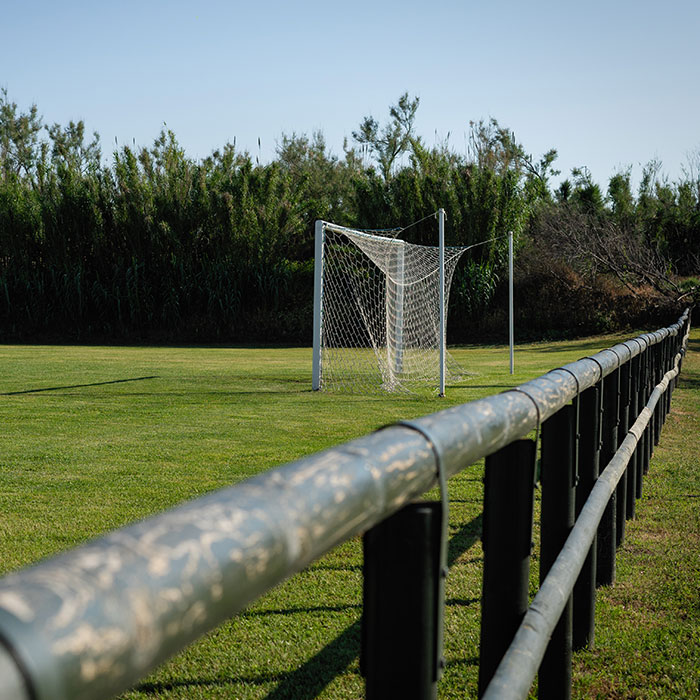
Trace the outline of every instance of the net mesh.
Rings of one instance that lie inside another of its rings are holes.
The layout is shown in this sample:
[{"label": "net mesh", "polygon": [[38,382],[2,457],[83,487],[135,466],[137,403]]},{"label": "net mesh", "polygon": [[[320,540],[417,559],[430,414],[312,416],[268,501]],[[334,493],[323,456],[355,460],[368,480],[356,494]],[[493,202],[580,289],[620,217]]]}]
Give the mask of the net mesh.
[{"label": "net mesh", "polygon": [[[326,224],[323,254],[323,304],[321,338],[321,388],[356,392],[383,391],[415,391],[422,387],[439,385],[440,331],[439,323],[439,248],[417,245],[384,235],[371,234]],[[445,248],[445,319],[453,273],[464,248]],[[454,359],[446,354],[446,377],[453,381],[465,374]]]}]

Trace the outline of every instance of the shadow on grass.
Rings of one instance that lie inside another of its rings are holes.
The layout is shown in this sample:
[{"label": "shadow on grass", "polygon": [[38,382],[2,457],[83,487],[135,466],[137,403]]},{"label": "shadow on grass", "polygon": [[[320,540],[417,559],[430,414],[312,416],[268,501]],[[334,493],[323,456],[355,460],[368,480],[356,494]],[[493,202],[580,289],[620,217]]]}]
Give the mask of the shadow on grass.
[{"label": "shadow on grass", "polygon": [[[348,627],[335,639],[297,669],[290,672],[266,673],[250,676],[233,676],[226,678],[205,678],[176,680],[157,682],[144,682],[134,687],[136,691],[151,694],[157,697],[162,693],[178,689],[215,687],[224,688],[230,687],[232,693],[236,684],[261,685],[278,682],[278,686],[265,696],[267,700],[310,700],[316,697],[331,680],[345,671],[352,661],[358,656],[360,643],[361,622],[357,621]],[[299,609],[289,612],[301,612]]]},{"label": "shadow on grass", "polygon": [[263,685],[275,682],[280,678],[279,674],[262,674],[257,676],[202,679],[177,680],[158,682],[144,682],[133,687],[134,691],[149,694],[159,697],[162,693],[182,688],[211,688],[215,687],[222,688],[231,687],[231,692],[236,684]]},{"label": "shadow on grass", "polygon": [[473,544],[479,540],[481,536],[483,515],[480,514],[461,527],[459,531],[450,538],[448,546],[448,566],[452,566],[457,559],[465,552],[472,547]]},{"label": "shadow on grass", "polygon": [[363,568],[361,564],[354,565],[350,564],[313,564],[308,567],[307,571],[335,571],[362,572]]},{"label": "shadow on grass", "polygon": [[470,598],[466,599],[460,598],[445,599],[445,606],[457,606],[464,607],[472,605],[476,603],[480,602],[480,598]]},{"label": "shadow on grass", "polygon": [[467,657],[462,659],[458,659],[448,660],[445,665],[447,668],[465,666],[478,666],[479,662],[479,657]]},{"label": "shadow on grass", "polygon": [[99,386],[122,383],[141,381],[158,378],[156,374],[152,376],[147,376],[134,378],[115,380],[100,382],[81,384],[61,386],[40,388],[1,393],[0,395],[7,396],[27,394],[61,390]]},{"label": "shadow on grass", "polygon": [[511,383],[504,384],[500,384],[478,385],[474,384],[454,385],[454,387],[446,387],[446,389],[452,388],[457,389],[511,389],[516,387],[518,385]]},{"label": "shadow on grass", "polygon": [[687,390],[696,391],[700,389],[700,377],[684,375],[682,370],[680,375],[679,380],[678,388]]},{"label": "shadow on grass", "polygon": [[360,647],[361,627],[361,620],[349,626],[337,637],[330,643],[296,670],[284,676],[278,686],[266,696],[266,700],[310,700],[318,696],[323,689],[334,678],[344,672],[347,668],[358,656]]},{"label": "shadow on grass", "polygon": [[330,606],[298,607],[294,608],[261,610],[247,611],[240,616],[244,618],[253,617],[263,617],[269,615],[293,615],[301,613],[315,613],[338,612],[343,612],[350,609],[360,609],[363,607],[359,604],[345,604],[347,605]]}]

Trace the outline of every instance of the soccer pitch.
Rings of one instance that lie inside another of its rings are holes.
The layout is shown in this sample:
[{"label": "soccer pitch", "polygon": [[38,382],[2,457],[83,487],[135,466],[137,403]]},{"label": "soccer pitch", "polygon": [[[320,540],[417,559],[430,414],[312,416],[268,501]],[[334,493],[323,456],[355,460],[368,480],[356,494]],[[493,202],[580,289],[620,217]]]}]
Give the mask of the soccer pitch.
[{"label": "soccer pitch", "polygon": [[[366,433],[397,420],[410,418],[508,389],[552,369],[633,336],[629,334],[568,342],[520,346],[516,353],[516,375],[508,374],[508,347],[451,348],[456,360],[473,375],[456,385],[448,385],[446,399],[431,395],[347,395],[311,391],[311,349],[299,348],[0,346],[0,419],[4,428],[0,433],[0,572],[4,573],[80,543],[106,531],[275,466]],[[346,542],[168,663],[123,697],[134,698],[350,698],[364,695],[358,660],[362,577],[361,541]],[[450,572],[446,591],[445,649],[447,667],[440,691],[442,698],[475,695],[478,655],[481,566],[480,528],[482,467],[476,464],[450,480]]]},{"label": "soccer pitch", "polygon": [[[507,350],[461,350],[461,357],[481,370],[461,387],[449,387],[448,397],[377,394],[368,396],[311,392],[311,350],[303,348],[162,348],[55,346],[2,346],[0,388],[2,509],[7,545],[0,554],[0,569],[4,572],[113,528],[285,462],[366,433],[396,420],[417,416],[514,385],[507,371]],[[534,374],[522,371],[515,383]]]}]

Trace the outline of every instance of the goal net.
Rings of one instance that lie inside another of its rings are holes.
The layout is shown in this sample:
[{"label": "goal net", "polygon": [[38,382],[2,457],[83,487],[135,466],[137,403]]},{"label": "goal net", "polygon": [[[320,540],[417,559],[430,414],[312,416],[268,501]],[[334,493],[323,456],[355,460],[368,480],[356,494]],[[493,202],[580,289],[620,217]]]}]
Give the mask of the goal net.
[{"label": "goal net", "polygon": [[[336,389],[353,392],[390,391],[414,391],[427,384],[437,388],[440,375],[440,278],[439,247],[415,245],[391,236],[354,230],[320,221],[317,225],[314,372],[314,389]],[[450,287],[455,267],[465,248],[444,248],[444,315],[446,319]],[[453,381],[464,374],[455,360],[445,354],[446,376]]]}]

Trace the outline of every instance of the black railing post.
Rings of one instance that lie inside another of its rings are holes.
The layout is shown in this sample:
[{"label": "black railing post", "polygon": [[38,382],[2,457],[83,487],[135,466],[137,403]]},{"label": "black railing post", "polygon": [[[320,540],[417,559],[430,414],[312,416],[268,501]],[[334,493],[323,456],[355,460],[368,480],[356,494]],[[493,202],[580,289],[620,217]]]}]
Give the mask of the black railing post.
[{"label": "black railing post", "polygon": [[[571,406],[565,406],[545,422],[542,427],[541,476],[542,491],[541,519],[540,583],[544,580],[565,542],[574,524],[574,437],[575,409]],[[550,640],[539,670],[538,697],[543,700],[549,699],[566,700],[571,697],[572,619],[572,597],[568,601]]]},{"label": "black railing post", "polygon": [[[660,344],[660,351],[661,359],[660,363],[659,380],[663,377],[667,370],[668,342],[668,336],[663,338]],[[658,428],[660,437],[662,427],[666,419],[666,410],[668,395],[665,392],[658,404],[659,418],[659,423]]]},{"label": "black railing post", "polygon": [[[671,338],[669,333],[663,340],[662,344],[663,361],[661,365],[660,380],[668,371],[668,359],[671,355],[669,342]],[[659,403],[662,405],[661,414],[661,421],[662,427],[666,420],[666,416],[668,413],[668,392],[665,392]]]},{"label": "black railing post", "polygon": [[[674,343],[675,337],[669,334],[666,340],[666,352],[667,350],[665,372],[667,372],[673,369],[675,353],[674,350]],[[669,387],[664,396],[665,405],[664,414],[665,420],[671,410],[671,399],[675,378],[669,382]]]},{"label": "black railing post", "polygon": [[[680,350],[681,331],[679,330],[676,335],[672,336],[670,365],[669,369],[672,369],[675,365],[675,360]],[[677,385],[679,375],[676,375],[671,381],[669,389],[670,389],[669,396],[669,413],[671,406],[671,397]]]},{"label": "black railing post", "polygon": [[[620,367],[620,393],[619,416],[616,446],[615,451],[620,446],[626,437],[629,427],[629,418],[631,395],[631,361],[629,360]],[[616,487],[617,500],[616,515],[616,547],[620,546],[624,540],[627,515],[627,485],[629,464]]]},{"label": "black railing post", "polygon": [[[600,448],[601,394],[602,382],[581,393],[580,400],[579,481],[576,486],[575,499],[575,518],[579,515],[598,477]],[[573,595],[573,649],[578,650],[586,647],[593,648],[594,644],[595,587],[596,581],[596,540],[594,539],[575,585]]]},{"label": "black railing post", "polygon": [[[597,586],[612,585],[615,579],[616,531],[616,516],[617,504],[616,491],[611,496],[600,522],[597,537],[597,568],[596,572]],[[602,426],[602,445],[600,459],[600,470],[604,471],[617,449],[617,438],[619,407],[620,368],[606,376],[603,383],[603,402],[604,406]]]},{"label": "black railing post", "polygon": [[437,696],[438,661],[437,657],[439,620],[444,602],[440,597],[440,561],[442,508],[440,503],[423,502],[408,505],[364,534],[364,567],[361,670],[366,680],[366,699],[371,700],[399,697],[420,700],[434,700]]},{"label": "black railing post", "polygon": [[[652,391],[656,384],[656,359],[654,355],[657,346],[653,345],[649,349],[647,383],[647,387],[645,403],[648,401]],[[651,461],[651,457],[654,453],[654,436],[655,434],[654,423],[656,419],[656,413],[654,410],[647,426],[647,449],[646,460],[644,464],[644,473],[646,474],[649,470],[649,464]]]},{"label": "black railing post", "polygon": [[[642,432],[635,451],[636,469],[637,473],[636,482],[636,498],[641,499],[643,490],[643,478],[645,471],[647,445],[647,432],[646,429]],[[637,416],[641,413],[646,403],[647,363],[647,346],[645,340],[645,347],[638,357],[639,361],[639,382],[637,390]]]},{"label": "black railing post", "polygon": [[[631,519],[635,518],[636,506],[639,447],[638,445],[631,457],[627,470],[627,477],[626,518]],[[633,425],[639,414],[639,394],[640,378],[639,374],[640,370],[640,361],[639,354],[630,360],[630,399],[628,428]]]},{"label": "black railing post", "polygon": [[[659,382],[663,374],[663,340],[656,345],[655,376],[654,384],[652,386],[652,390]],[[654,410],[654,446],[658,446],[660,439],[662,419],[662,406],[663,402],[661,400]]]},{"label": "black railing post", "polygon": [[536,446],[533,440],[518,440],[486,458],[484,486],[484,507],[482,539],[484,554],[479,671],[479,696],[485,691],[501,659],[507,650],[528,608],[529,569],[532,539]]},{"label": "black railing post", "polygon": [[[653,414],[644,432],[644,444],[643,475],[648,474],[649,464],[653,448]],[[644,406],[648,401],[653,383],[653,345],[645,353],[645,373]]]}]

